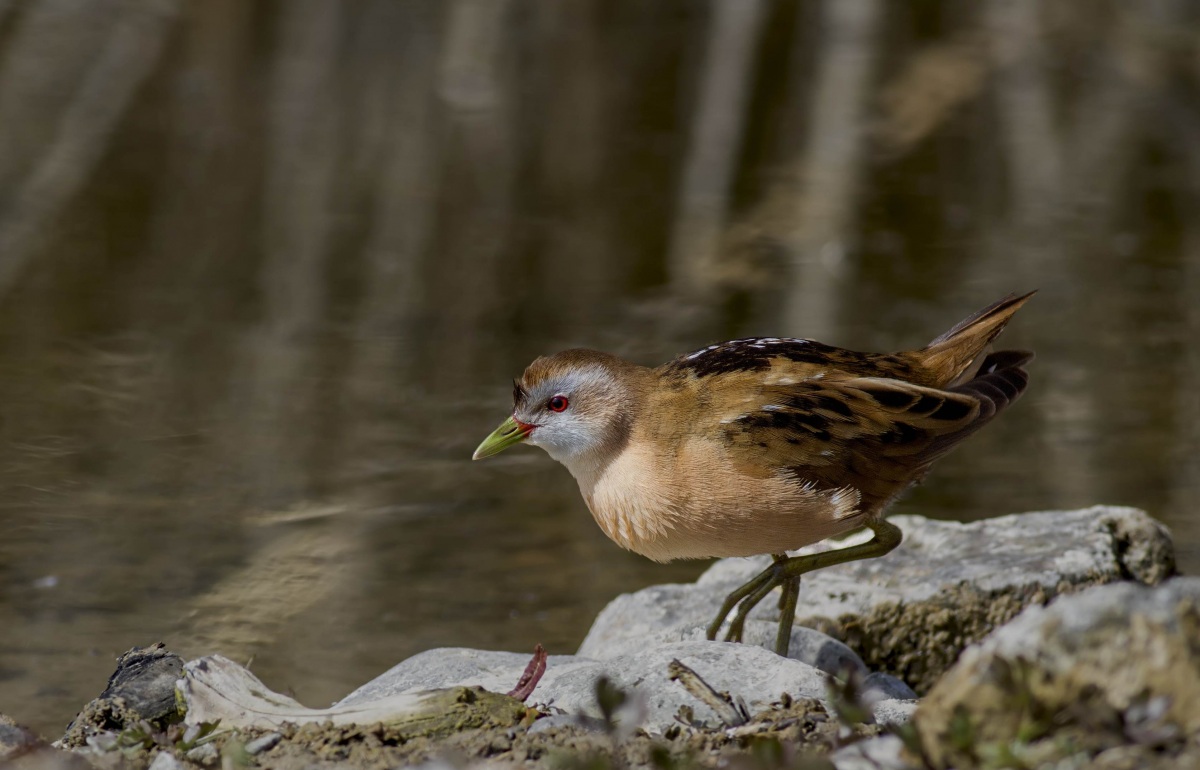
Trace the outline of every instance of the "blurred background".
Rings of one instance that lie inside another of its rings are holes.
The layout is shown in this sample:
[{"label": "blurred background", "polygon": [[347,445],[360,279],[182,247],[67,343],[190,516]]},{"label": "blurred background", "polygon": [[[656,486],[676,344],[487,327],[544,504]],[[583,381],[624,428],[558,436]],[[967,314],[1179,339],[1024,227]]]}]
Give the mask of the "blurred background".
[{"label": "blurred background", "polygon": [[512,380],[535,355],[575,345],[603,348],[651,365],[723,338],[795,335],[861,349],[914,348],[1008,291],[1040,290],[1003,339],[1038,351],[1028,396],[948,459],[894,510],[959,520],[1102,503],[1141,505],[1173,529],[1185,571],[1200,568],[1200,30],[1200,0],[1114,2],[807,0],[0,0],[0,710],[53,736],[102,687],[121,651],[161,640],[186,657],[219,651],[251,666],[271,686],[320,707],[418,650],[445,645],[571,653],[608,599],[647,584],[692,579],[705,564],[656,565],[611,545],[591,520],[568,472],[534,449],[471,464],[470,452],[508,413]]}]

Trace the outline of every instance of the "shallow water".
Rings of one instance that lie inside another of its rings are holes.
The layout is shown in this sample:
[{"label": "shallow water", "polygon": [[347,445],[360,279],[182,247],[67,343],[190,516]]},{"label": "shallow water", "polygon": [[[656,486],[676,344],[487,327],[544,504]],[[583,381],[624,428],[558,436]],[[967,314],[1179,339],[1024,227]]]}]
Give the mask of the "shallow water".
[{"label": "shallow water", "polygon": [[[332,700],[412,653],[442,645],[573,652],[599,608],[619,592],[699,575],[704,563],[657,565],[618,549],[595,527],[566,471],[532,448],[472,464],[470,451],[508,413],[511,381],[536,354],[586,344],[651,364],[720,339],[753,335],[808,336],[862,350],[919,346],[977,308],[1011,291],[1041,288],[1002,340],[1038,351],[1028,395],[1006,415],[945,460],[894,511],[957,519],[1108,503],[1143,506],[1174,530],[1184,570],[1200,569],[1200,405],[1194,383],[1200,372],[1200,231],[1193,215],[1200,183],[1194,72],[1183,69],[1169,19],[1089,19],[1086,3],[1058,18],[973,16],[934,2],[915,12],[863,1],[836,19],[820,3],[763,3],[750,23],[753,57],[738,70],[738,21],[687,3],[587,5],[435,3],[290,4],[287,10],[238,2],[182,3],[132,86],[123,112],[101,137],[77,188],[39,199],[28,183],[54,146],[52,130],[115,32],[81,11],[55,16],[36,2],[0,24],[0,109],[24,118],[0,123],[0,238],[21,270],[0,274],[0,710],[53,736],[102,685],[122,650],[161,640],[185,656],[217,652],[245,661],[274,688],[315,706]],[[699,151],[704,103],[714,49],[743,77],[743,124],[725,136],[728,169]],[[1021,80],[987,45],[1002,25],[1035,25],[1046,65],[1044,82]],[[21,79],[45,40],[74,43],[43,82]],[[823,62],[866,55],[867,85],[823,80]],[[1110,77],[1112,39],[1143,63],[1136,80]],[[825,25],[863,33],[848,49],[818,45]],[[1039,134],[1037,104],[1028,93],[1051,99],[1053,135]],[[958,101],[923,102],[930,77]],[[837,140],[848,127],[863,134],[847,158]],[[28,201],[59,200],[49,215]],[[728,193],[707,209],[711,189]]]}]

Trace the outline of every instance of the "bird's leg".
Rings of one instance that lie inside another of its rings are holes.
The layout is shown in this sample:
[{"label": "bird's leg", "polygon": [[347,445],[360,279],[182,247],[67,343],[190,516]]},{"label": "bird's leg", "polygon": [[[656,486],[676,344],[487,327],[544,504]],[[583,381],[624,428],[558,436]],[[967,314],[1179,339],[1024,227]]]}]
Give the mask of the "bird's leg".
[{"label": "bird's leg", "polygon": [[[758,604],[774,587],[776,583],[770,580],[763,582],[742,600],[741,607],[752,607]],[[731,621],[726,637],[726,641],[739,642],[743,641],[743,629],[747,614],[740,609]]]},{"label": "bird's leg", "polygon": [[[797,604],[801,577],[797,576],[788,579],[782,583],[779,607],[781,620],[785,618],[794,618]],[[777,653],[786,657],[790,650],[791,623],[785,623],[781,622],[777,634],[775,649]]]},{"label": "bird's leg", "polygon": [[[743,600],[747,601],[750,607],[755,606],[778,583],[772,582],[775,578],[773,568],[788,560],[786,553],[772,555],[775,564],[742,586],[727,597],[717,617],[707,630],[707,638],[713,641],[725,619],[737,604]],[[745,615],[735,618],[726,639],[730,641],[741,641]],[[781,598],[781,607],[787,596],[786,589]],[[756,595],[751,599],[746,598],[761,590],[761,595]],[[798,593],[798,578],[796,589]]]},{"label": "bird's leg", "polygon": [[707,630],[709,639],[715,639],[724,621],[736,605],[737,609],[726,636],[728,641],[740,641],[745,620],[749,612],[776,586],[781,586],[784,592],[780,602],[781,616],[776,641],[776,653],[787,656],[798,593],[800,576],[808,572],[842,563],[881,556],[893,550],[903,539],[899,528],[881,519],[867,525],[874,533],[873,539],[865,543],[841,549],[793,557],[776,556],[774,563],[726,598],[717,616]]},{"label": "bird's leg", "polygon": [[[770,589],[771,570],[769,568],[731,593],[726,598],[715,620],[707,629],[707,636],[708,640],[714,640],[725,619],[737,604],[750,595],[754,593],[764,585],[768,586],[767,593]],[[763,596],[759,596],[754,601],[755,605]],[[732,640],[727,635],[727,640]]]}]

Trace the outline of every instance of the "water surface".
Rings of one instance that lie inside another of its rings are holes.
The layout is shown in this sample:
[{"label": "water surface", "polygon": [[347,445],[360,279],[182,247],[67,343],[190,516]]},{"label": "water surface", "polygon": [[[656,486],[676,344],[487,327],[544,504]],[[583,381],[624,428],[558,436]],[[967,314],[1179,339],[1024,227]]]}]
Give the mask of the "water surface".
[{"label": "water surface", "polygon": [[1016,407],[945,460],[893,510],[956,520],[1105,503],[1142,506],[1173,529],[1185,571],[1200,568],[1199,357],[1193,336],[1200,327],[1200,122],[1193,41],[1173,33],[1198,11],[1193,2],[1096,10],[1093,3],[886,4],[882,2],[656,2],[163,2],[157,16],[113,2],[74,4],[46,0],[0,9],[0,668],[0,711],[54,735],[101,688],[121,651],[161,640],[186,657],[217,651],[246,662],[272,687],[321,706],[415,652],[441,645],[571,653],[602,606],[621,591],[696,577],[704,563],[654,564],[611,545],[591,520],[567,471],[531,448],[472,464],[470,451],[508,413],[511,381],[535,355],[580,344],[652,364],[727,337],[789,335],[878,351],[921,345],[967,314],[1011,291],[1041,290],[1005,333],[1004,343],[1037,350],[1029,392]]}]

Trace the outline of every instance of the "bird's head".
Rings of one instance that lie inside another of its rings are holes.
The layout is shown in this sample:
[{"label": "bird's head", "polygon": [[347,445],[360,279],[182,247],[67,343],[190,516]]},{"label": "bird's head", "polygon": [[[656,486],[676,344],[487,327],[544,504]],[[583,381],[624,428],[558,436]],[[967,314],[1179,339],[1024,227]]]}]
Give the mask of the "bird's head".
[{"label": "bird's head", "polygon": [[573,349],[535,360],[514,384],[513,414],[479,445],[472,458],[479,459],[496,454],[513,445],[524,442],[541,447],[574,472],[612,457],[624,444],[637,403],[637,385],[640,373],[649,371],[607,354],[591,350]]}]

